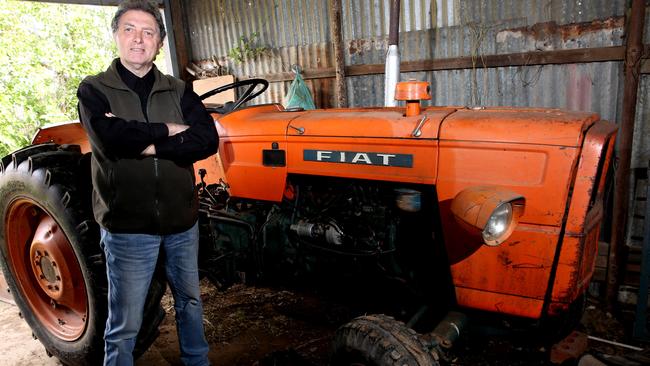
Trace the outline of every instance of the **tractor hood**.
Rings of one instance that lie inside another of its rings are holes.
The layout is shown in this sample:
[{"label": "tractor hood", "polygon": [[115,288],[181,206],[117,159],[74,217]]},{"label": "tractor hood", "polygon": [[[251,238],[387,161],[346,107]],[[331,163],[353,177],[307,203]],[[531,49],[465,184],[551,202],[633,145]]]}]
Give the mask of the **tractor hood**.
[{"label": "tractor hood", "polygon": [[286,135],[293,136],[367,138],[398,138],[437,139],[440,124],[445,117],[454,112],[455,108],[429,108],[420,115],[411,117],[405,117],[402,108],[393,108],[333,109],[302,111],[288,111],[283,109],[278,105],[268,105],[240,110],[219,118],[217,125],[219,135],[223,137],[274,136]]},{"label": "tractor hood", "polygon": [[432,107],[424,109],[421,115],[405,117],[403,108],[332,109],[304,111],[287,111],[278,105],[265,105],[240,110],[221,117],[217,123],[218,132],[221,137],[283,136],[412,139],[418,140],[435,139],[457,141],[472,141],[563,146],[579,146],[585,130],[599,119],[597,114],[581,112],[571,112],[552,109],[510,108],[492,108],[472,109],[448,107]]},{"label": "tractor hood", "polygon": [[388,138],[407,139],[411,138],[424,139],[437,139],[441,122],[450,114],[454,112],[455,108],[430,108],[419,115],[406,117],[402,108],[391,108],[383,109],[370,108],[366,109],[343,109],[315,110],[304,113],[292,120],[289,126],[288,135],[301,135],[317,137],[381,138]]},{"label": "tractor hood", "polygon": [[441,126],[439,136],[440,140],[509,143],[575,147],[580,146],[583,134],[592,124],[599,120],[599,116],[593,113],[564,111],[555,109],[508,108],[486,108],[482,109],[463,109],[457,111],[446,118]]},{"label": "tractor hood", "polygon": [[[525,187],[530,186],[552,196],[544,182],[547,170],[568,175],[587,129],[599,119],[596,114],[550,110],[511,108],[474,109],[447,107],[424,108],[419,115],[406,117],[404,108],[335,109],[302,111],[286,111],[279,105],[266,105],[246,108],[218,117],[216,124],[220,139],[220,162],[233,196],[278,201],[282,199],[288,174],[309,175],[436,185],[445,188],[445,182],[468,182],[476,180],[477,184],[507,184],[521,194],[538,194]],[[455,193],[458,187],[452,184],[449,192]]]}]

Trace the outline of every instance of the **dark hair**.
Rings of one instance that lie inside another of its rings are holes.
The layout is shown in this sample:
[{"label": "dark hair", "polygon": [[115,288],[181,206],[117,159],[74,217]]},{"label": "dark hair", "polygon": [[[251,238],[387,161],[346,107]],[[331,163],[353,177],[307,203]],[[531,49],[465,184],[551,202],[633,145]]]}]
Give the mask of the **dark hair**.
[{"label": "dark hair", "polygon": [[152,15],[156,20],[159,30],[161,41],[165,39],[166,33],[162,17],[158,8],[158,4],[156,1],[146,0],[127,0],[120,3],[111,23],[112,31],[113,33],[117,33],[119,20],[123,14],[130,10],[136,10],[143,11]]}]

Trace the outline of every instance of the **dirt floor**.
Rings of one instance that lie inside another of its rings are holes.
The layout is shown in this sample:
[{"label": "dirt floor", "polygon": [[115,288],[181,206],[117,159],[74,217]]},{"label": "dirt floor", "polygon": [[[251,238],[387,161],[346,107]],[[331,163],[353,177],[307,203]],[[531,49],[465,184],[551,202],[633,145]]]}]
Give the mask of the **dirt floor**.
[{"label": "dirt floor", "polygon": [[[327,365],[332,337],[339,326],[360,313],[355,309],[311,293],[250,287],[237,285],[221,293],[206,281],[202,284],[205,309],[205,321],[206,335],[211,346],[210,359],[214,365],[247,366],[316,366]],[[488,320],[471,323],[466,336],[460,339],[449,354],[447,365],[550,365],[551,344],[540,341],[538,333],[501,321],[496,324]],[[644,348],[641,352],[589,339],[587,352],[612,365],[637,365],[650,364],[650,355],[644,344],[631,340],[628,333],[631,328],[602,310],[600,304],[592,299],[588,303],[578,329],[585,334]],[[0,365],[61,365],[56,359],[49,358],[38,341],[33,339],[26,323],[18,317],[18,311],[15,306],[0,302],[0,332],[3,338],[0,344]],[[160,328],[160,335],[152,347],[137,361],[136,365],[181,365],[174,322],[172,301],[168,293],[163,299],[163,305],[168,314]]]}]

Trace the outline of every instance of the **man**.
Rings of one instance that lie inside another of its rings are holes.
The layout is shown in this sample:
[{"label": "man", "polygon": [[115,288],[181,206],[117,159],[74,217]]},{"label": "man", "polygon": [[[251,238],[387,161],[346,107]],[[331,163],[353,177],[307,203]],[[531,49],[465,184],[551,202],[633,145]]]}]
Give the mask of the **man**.
[{"label": "man", "polygon": [[101,227],[101,244],[105,253],[107,266],[109,311],[104,335],[105,345],[104,365],[132,365],[135,339],[142,322],[144,303],[160,251],[164,252],[166,275],[175,300],[176,321],[182,361],[187,365],[206,365],[208,349],[204,334],[197,263],[198,247],[198,202],[192,163],[215,153],[218,145],[216,127],[197,95],[182,81],[159,72],[153,62],[161,47],[165,36],[164,25],[155,4],[144,0],[127,0],[120,5],[112,21],[112,30],[119,54],[106,71],[86,78],[80,85],[78,91],[80,118],[89,137],[92,150],[93,209],[95,218]]}]

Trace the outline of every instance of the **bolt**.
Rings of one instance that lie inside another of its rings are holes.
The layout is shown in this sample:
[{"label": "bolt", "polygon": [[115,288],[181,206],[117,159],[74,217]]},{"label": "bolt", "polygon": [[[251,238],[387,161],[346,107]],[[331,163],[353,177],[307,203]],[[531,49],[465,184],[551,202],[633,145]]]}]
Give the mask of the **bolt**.
[{"label": "bolt", "polygon": [[52,299],[50,299],[50,303],[53,308],[55,309],[57,307],[57,303]]},{"label": "bolt", "polygon": [[44,251],[44,256],[49,256],[49,253],[46,251]]},{"label": "bolt", "polygon": [[36,335],[32,332],[32,337],[35,341],[36,340],[38,339]]},{"label": "bolt", "polygon": [[53,267],[56,267],[56,262],[52,261],[51,263]]},{"label": "bolt", "polygon": [[52,285],[47,285],[47,288],[50,290],[52,290],[53,286],[52,288]]},{"label": "bolt", "polygon": [[59,290],[59,286],[55,285],[54,288],[55,291],[58,291]]},{"label": "bolt", "polygon": [[394,350],[390,353],[390,357],[394,359],[392,360],[397,360],[402,357],[400,353],[398,351]]},{"label": "bolt", "polygon": [[39,277],[41,279],[45,279],[45,276],[42,274],[40,274]]},{"label": "bolt", "polygon": [[22,312],[18,312],[18,314],[19,318],[23,319],[23,315]]},{"label": "bolt", "polygon": [[38,258],[34,261],[37,266],[41,265],[40,264],[40,260]]},{"label": "bolt", "polygon": [[57,318],[57,320],[59,324],[60,325],[62,326],[66,324],[67,323],[63,320],[59,318]]},{"label": "bolt", "polygon": [[38,249],[36,252],[36,256],[40,257],[42,255],[40,251]]},{"label": "bolt", "polygon": [[58,274],[56,277],[57,282],[58,281],[62,280],[61,279],[61,278]]}]

